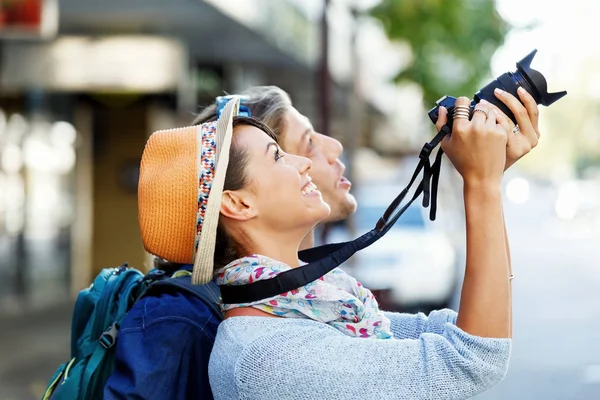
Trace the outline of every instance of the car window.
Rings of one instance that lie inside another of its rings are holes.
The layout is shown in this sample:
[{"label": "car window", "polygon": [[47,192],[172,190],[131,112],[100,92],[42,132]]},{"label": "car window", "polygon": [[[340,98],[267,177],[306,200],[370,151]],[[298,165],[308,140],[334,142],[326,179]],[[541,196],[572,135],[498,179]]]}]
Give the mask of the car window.
[{"label": "car window", "polygon": [[[386,206],[359,206],[355,216],[356,227],[362,231],[372,229],[386,210]],[[394,226],[394,227],[415,228],[421,228],[425,226],[425,223],[422,210],[420,209],[420,205],[411,205],[398,220]]]}]

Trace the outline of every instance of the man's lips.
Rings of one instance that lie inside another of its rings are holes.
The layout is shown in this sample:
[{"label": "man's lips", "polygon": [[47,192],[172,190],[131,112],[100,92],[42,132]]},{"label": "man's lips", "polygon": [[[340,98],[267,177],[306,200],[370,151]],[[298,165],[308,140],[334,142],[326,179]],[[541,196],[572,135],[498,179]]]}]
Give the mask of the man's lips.
[{"label": "man's lips", "polygon": [[349,188],[353,185],[352,184],[346,177],[342,176],[339,181],[338,184],[339,187],[348,188]]}]

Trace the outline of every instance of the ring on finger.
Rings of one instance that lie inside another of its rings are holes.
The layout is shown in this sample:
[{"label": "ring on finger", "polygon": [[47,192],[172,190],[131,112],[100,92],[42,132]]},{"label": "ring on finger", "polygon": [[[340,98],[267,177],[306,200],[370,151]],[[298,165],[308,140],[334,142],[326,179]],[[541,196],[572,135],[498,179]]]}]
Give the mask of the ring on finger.
[{"label": "ring on finger", "polygon": [[520,133],[520,129],[518,125],[515,125],[512,130],[512,133],[516,135]]},{"label": "ring on finger", "polygon": [[470,113],[460,112],[456,113],[454,113],[454,118],[457,119],[461,119],[459,118],[466,119],[470,119]]},{"label": "ring on finger", "polygon": [[470,107],[468,106],[456,106],[453,114],[454,118],[460,118],[469,119],[470,117]]},{"label": "ring on finger", "polygon": [[475,108],[473,112],[473,113],[478,112],[483,112],[481,113],[485,114],[486,118],[489,116],[488,111],[482,108]]}]

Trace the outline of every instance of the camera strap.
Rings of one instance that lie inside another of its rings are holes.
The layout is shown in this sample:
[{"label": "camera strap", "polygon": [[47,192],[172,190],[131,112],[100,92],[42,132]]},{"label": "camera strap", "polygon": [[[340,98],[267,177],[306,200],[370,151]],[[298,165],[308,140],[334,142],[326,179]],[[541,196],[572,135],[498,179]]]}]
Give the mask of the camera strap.
[{"label": "camera strap", "polygon": [[[371,245],[385,235],[402,215],[423,192],[423,207],[430,207],[430,219],[435,221],[437,206],[437,194],[443,151],[441,147],[436,156],[434,163],[430,162],[431,153],[452,129],[445,124],[435,137],[429,142],[424,145],[419,155],[420,160],[407,186],[392,202],[372,230],[351,241],[323,245],[298,252],[299,259],[309,264],[300,267],[285,271],[270,279],[256,281],[252,283],[241,285],[219,285],[223,304],[236,304],[251,303],[281,294],[306,285],[318,279],[339,266],[357,252]],[[394,213],[406,197],[422,170],[423,178],[417,186],[412,198],[399,210]]]}]

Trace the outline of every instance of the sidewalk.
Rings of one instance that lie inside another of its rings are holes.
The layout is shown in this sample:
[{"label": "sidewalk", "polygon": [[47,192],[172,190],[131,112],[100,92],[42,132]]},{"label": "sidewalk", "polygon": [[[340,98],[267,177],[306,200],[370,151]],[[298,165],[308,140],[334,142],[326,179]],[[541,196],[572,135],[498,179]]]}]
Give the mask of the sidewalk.
[{"label": "sidewalk", "polygon": [[39,400],[50,378],[58,367],[68,359],[70,354],[70,327],[73,303],[64,303],[25,312],[18,315],[0,315],[0,400]]}]

